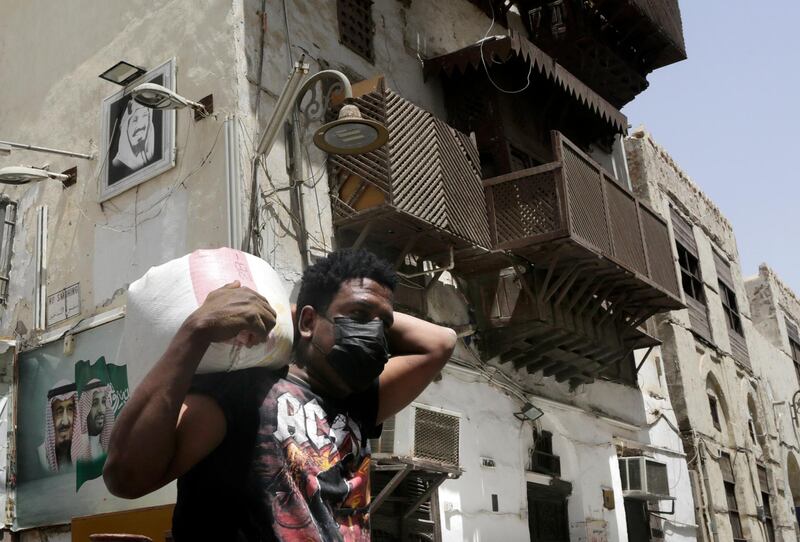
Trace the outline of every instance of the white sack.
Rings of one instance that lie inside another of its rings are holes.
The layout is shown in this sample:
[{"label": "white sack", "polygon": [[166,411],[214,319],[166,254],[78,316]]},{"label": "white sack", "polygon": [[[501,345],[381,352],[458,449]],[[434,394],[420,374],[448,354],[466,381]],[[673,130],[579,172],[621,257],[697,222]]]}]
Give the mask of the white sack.
[{"label": "white sack", "polygon": [[[213,343],[202,359],[197,373],[222,372],[258,366],[278,369],[288,364],[292,347],[293,329],[289,296],[278,275],[267,262],[253,255],[227,248],[211,250],[201,250],[152,268],[141,278],[130,285],[128,293],[125,333],[120,352],[121,360],[131,368],[137,365],[146,372],[166,349],[169,343],[187,317],[200,306],[211,291],[236,280],[244,287],[251,288],[266,298],[277,314],[276,325],[269,335],[267,342],[249,348],[242,346],[243,341],[235,339],[227,343]],[[141,356],[155,356],[154,359],[132,359]],[[140,367],[143,362],[149,367]]]}]

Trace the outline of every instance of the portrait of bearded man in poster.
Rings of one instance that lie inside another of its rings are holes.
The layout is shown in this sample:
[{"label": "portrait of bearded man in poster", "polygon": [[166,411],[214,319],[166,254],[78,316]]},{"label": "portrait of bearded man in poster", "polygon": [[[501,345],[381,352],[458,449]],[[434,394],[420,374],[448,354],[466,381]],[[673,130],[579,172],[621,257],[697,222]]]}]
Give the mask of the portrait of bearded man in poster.
[{"label": "portrait of bearded man in poster", "polygon": [[77,395],[75,383],[62,380],[53,385],[48,391],[45,407],[45,439],[38,451],[40,461],[47,470],[54,473],[59,472],[71,466],[73,462],[73,441]]},{"label": "portrait of bearded man in poster", "polygon": [[128,172],[132,173],[151,163],[155,157],[155,129],[153,117],[154,111],[138,103],[132,99],[129,99],[123,111],[117,132],[117,147],[116,154],[112,160],[112,165],[118,168],[127,168]]}]

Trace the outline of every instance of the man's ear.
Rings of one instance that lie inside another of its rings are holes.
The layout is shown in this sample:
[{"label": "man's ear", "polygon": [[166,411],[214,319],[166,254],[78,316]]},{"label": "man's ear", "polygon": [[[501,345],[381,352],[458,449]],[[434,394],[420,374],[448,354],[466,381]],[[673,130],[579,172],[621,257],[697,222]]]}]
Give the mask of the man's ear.
[{"label": "man's ear", "polygon": [[297,310],[297,319],[296,319],[299,336],[305,339],[311,339],[316,322],[318,316],[315,309],[311,305],[307,305]]}]

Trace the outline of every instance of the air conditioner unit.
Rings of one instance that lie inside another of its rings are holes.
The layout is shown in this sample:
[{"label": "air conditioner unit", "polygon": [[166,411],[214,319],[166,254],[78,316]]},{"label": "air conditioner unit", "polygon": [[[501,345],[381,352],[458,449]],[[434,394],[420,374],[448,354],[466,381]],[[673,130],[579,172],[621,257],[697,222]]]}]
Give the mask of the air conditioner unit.
[{"label": "air conditioner unit", "polygon": [[624,497],[650,500],[672,500],[669,494],[669,487],[667,469],[667,465],[646,456],[619,458],[619,464]]},{"label": "air conditioner unit", "polygon": [[415,403],[384,422],[381,438],[369,440],[373,455],[378,456],[383,455],[431,462],[453,467],[459,467],[460,423],[460,414]]}]

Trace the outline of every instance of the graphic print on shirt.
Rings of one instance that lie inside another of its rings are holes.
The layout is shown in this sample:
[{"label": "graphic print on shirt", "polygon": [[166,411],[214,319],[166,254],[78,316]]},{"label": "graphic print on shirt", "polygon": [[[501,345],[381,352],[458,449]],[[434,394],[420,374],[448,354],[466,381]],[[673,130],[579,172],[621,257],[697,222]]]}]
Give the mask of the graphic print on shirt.
[{"label": "graphic print on shirt", "polygon": [[273,532],[279,539],[288,541],[339,540],[347,542],[368,541],[370,536],[365,512],[369,501],[369,452],[362,445],[362,431],[357,422],[345,413],[328,414],[316,396],[300,387],[285,381],[275,386],[262,407],[262,414],[270,416],[271,420],[262,419],[255,472],[262,484],[262,496],[269,500]]}]

